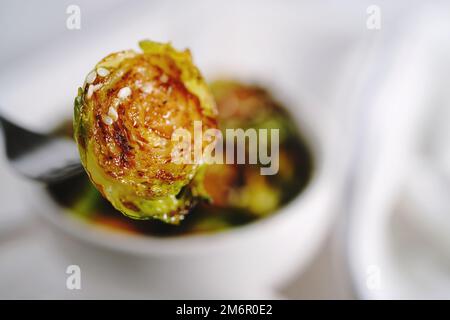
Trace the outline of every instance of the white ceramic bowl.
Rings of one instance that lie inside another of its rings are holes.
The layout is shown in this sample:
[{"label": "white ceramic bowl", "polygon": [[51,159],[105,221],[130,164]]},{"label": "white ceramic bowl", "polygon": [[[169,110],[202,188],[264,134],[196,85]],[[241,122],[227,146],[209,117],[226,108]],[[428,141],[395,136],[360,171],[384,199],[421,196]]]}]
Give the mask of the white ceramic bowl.
[{"label": "white ceramic bowl", "polygon": [[[294,200],[272,216],[231,230],[216,233],[162,238],[139,235],[128,235],[102,229],[86,223],[61,212],[65,210],[53,201],[44,188],[35,186],[33,192],[34,206],[52,228],[55,241],[72,263],[79,265],[83,269],[84,291],[92,290],[88,297],[121,297],[120,288],[127,288],[127,292],[134,292],[134,297],[185,298],[253,298],[261,297],[284,283],[301,270],[317,250],[332,220],[337,202],[340,181],[330,137],[324,130],[326,119],[308,117],[305,109],[290,110],[301,128],[313,154],[314,162],[314,173],[308,185]],[[98,289],[98,283],[105,285],[103,291]],[[97,287],[89,288],[89,283],[96,283]]]}]

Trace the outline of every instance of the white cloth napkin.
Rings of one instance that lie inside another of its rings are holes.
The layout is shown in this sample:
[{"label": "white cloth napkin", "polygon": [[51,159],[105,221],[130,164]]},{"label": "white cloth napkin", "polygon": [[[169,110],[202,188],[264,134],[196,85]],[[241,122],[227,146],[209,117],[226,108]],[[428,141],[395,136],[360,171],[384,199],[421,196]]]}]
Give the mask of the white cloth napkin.
[{"label": "white cloth napkin", "polygon": [[[438,119],[447,115],[450,107],[450,97],[448,87],[448,72],[450,65],[450,50],[448,41],[450,34],[448,6],[423,6],[411,16],[397,24],[397,29],[387,33],[374,59],[377,68],[368,74],[366,80],[370,87],[367,91],[359,93],[362,107],[360,142],[355,151],[356,178],[352,186],[353,191],[348,232],[349,261],[356,289],[362,298],[450,298],[450,275],[448,230],[450,230],[449,192],[445,196],[443,184],[449,190],[449,175],[446,182],[436,179],[436,171],[441,180],[445,178],[444,171],[449,165],[447,153],[449,145],[444,132],[448,132],[448,121],[442,130],[436,118],[430,121],[430,115],[440,109]],[[427,151],[427,143],[434,146],[435,154]],[[424,127],[435,129],[433,134],[425,132]],[[437,103],[436,97],[442,99]]]}]

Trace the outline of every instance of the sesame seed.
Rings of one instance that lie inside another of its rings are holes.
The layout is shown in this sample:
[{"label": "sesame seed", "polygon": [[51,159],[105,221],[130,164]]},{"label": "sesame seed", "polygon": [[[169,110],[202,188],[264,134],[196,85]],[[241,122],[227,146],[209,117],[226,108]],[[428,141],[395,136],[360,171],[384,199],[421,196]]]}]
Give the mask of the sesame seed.
[{"label": "sesame seed", "polygon": [[92,85],[89,85],[86,97],[88,98],[86,99],[90,99],[92,96],[94,92],[94,85],[90,84]]},{"label": "sesame seed", "polygon": [[97,74],[95,70],[91,71],[87,76],[86,79],[86,83],[91,84],[95,81]]},{"label": "sesame seed", "polygon": [[170,218],[171,223],[172,222],[175,222],[176,221],[176,217],[174,216]]},{"label": "sesame seed", "polygon": [[114,119],[110,119],[112,118],[106,115],[103,115],[102,118],[103,123],[109,126],[110,125],[112,125],[114,121],[112,120]]},{"label": "sesame seed", "polygon": [[116,98],[113,100],[112,107],[116,109],[118,108],[116,107],[118,107],[120,103],[120,99]]},{"label": "sesame seed", "polygon": [[144,74],[145,74],[146,70],[144,67],[138,67],[137,70],[139,73]]},{"label": "sesame seed", "polygon": [[167,82],[169,79],[167,75],[166,74],[162,74],[160,78],[160,81],[163,83],[167,83]]},{"label": "sesame seed", "polygon": [[122,99],[124,99],[131,95],[131,89],[128,87],[124,87],[120,89],[118,93],[118,97]]},{"label": "sesame seed", "polygon": [[153,90],[153,85],[150,83],[146,83],[142,86],[141,90],[145,93],[150,94]]},{"label": "sesame seed", "polygon": [[154,145],[154,147],[164,146],[167,145],[167,140],[164,138],[158,138],[160,139],[155,139],[155,141],[153,145]]},{"label": "sesame seed", "polygon": [[180,215],[179,218],[179,220],[184,220],[184,215]]},{"label": "sesame seed", "polygon": [[103,85],[102,83],[97,83],[99,84],[93,85],[93,91],[95,92],[100,89]]},{"label": "sesame seed", "polygon": [[108,75],[110,73],[108,69],[101,67],[97,69],[97,73],[100,77],[104,77]]},{"label": "sesame seed", "polygon": [[118,118],[118,114],[115,108],[114,108],[110,106],[108,111],[108,115],[112,120],[116,121]]},{"label": "sesame seed", "polygon": [[166,213],[163,215],[163,219],[166,220],[168,219],[168,215]]}]

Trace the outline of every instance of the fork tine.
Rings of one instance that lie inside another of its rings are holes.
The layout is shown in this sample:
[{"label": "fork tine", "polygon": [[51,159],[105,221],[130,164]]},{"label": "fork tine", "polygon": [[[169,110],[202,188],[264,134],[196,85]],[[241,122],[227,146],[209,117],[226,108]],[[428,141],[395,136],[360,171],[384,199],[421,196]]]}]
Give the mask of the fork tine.
[{"label": "fork tine", "polygon": [[46,183],[54,183],[83,172],[83,168],[80,163],[75,143],[66,137],[54,135],[48,135],[32,132],[17,125],[0,115],[0,127],[4,137],[6,153],[9,162],[15,170],[24,176],[30,179]]},{"label": "fork tine", "polygon": [[41,134],[32,132],[17,125],[13,123],[0,114],[0,126],[3,130],[6,152],[8,157],[12,159],[19,157],[24,154],[44,143],[49,139],[46,136]]}]

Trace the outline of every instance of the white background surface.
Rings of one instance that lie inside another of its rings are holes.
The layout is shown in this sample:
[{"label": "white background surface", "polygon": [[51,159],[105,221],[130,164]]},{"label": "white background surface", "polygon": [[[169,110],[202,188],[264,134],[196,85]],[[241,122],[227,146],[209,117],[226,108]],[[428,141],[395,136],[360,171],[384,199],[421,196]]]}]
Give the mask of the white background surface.
[{"label": "white background surface", "polygon": [[[191,47],[197,62],[208,78],[220,75],[238,74],[243,79],[257,79],[280,88],[292,88],[299,83],[305,85],[299,95],[306,101],[313,101],[322,107],[324,116],[336,119],[342,124],[342,149],[350,153],[360,134],[361,128],[353,124],[361,104],[356,96],[365,89],[361,86],[370,74],[371,45],[390,34],[390,28],[400,24],[402,19],[419,8],[418,1],[378,1],[382,11],[382,30],[377,33],[366,29],[366,9],[371,1],[358,1],[286,2],[248,1],[244,6],[234,2],[195,1],[195,6],[182,7],[176,2],[77,1],[82,10],[82,30],[69,32],[65,26],[65,8],[73,1],[2,1],[0,13],[0,40],[5,44],[0,53],[0,109],[17,121],[37,130],[44,130],[70,113],[73,96],[77,87],[93,63],[109,52],[131,47],[140,39],[147,38],[164,41],[171,40],[179,47]],[[70,291],[65,288],[65,267],[75,262],[66,260],[58,252],[45,222],[36,219],[21,191],[27,183],[12,173],[2,157],[0,161],[0,187],[0,298],[46,298],[135,297],[133,288],[115,288],[113,283],[98,283],[93,291]],[[280,297],[299,298],[356,298],[350,279],[346,247],[347,223],[351,207],[346,204],[350,195],[346,195],[335,227],[312,264],[305,270],[299,270],[299,275],[286,287],[279,290]],[[361,266],[357,280],[362,287],[365,283],[365,268]],[[59,87],[73,88],[72,92],[54,89]],[[296,72],[292,73],[286,65],[295,66]],[[355,173],[349,170],[349,181]],[[35,59],[26,59],[31,52]],[[363,205],[357,211],[366,212]],[[227,35],[226,41],[219,35]]]},{"label": "white background surface", "polygon": [[[303,13],[303,9],[319,12],[326,27],[332,19],[334,10],[342,11],[337,7],[327,8],[312,4],[286,4],[250,2],[246,4],[198,1],[192,8],[175,2],[165,3],[106,3],[79,2],[82,13],[82,30],[69,32],[65,27],[65,12],[68,2],[27,3],[14,1],[2,4],[8,10],[2,10],[2,40],[10,44],[1,52],[0,63],[4,71],[0,76],[0,104],[3,112],[17,121],[37,130],[45,130],[71,113],[71,106],[75,90],[93,63],[109,52],[136,46],[137,41],[146,37],[163,41],[172,40],[177,47],[189,46],[195,54],[195,59],[207,76],[230,75],[272,83],[277,87],[291,87],[302,82],[306,87],[302,91],[325,110],[330,109],[344,79],[339,74],[349,63],[349,51],[357,46],[355,35],[364,32],[364,24],[356,28],[356,32],[348,32],[348,23],[364,23],[364,19],[355,21],[339,18],[342,24],[333,32],[321,25],[313,16]],[[114,287],[114,282],[90,284],[91,289],[78,292],[68,291],[65,287],[65,267],[77,261],[66,261],[52,242],[53,238],[48,236],[49,229],[42,221],[35,219],[26,199],[22,199],[22,188],[26,183],[12,173],[3,161],[0,172],[5,177],[2,181],[2,203],[7,204],[2,208],[0,217],[4,231],[0,236],[0,296],[7,298],[23,298],[136,297],[133,287]],[[311,271],[284,289],[286,295],[293,298],[334,297],[348,297],[348,293],[338,283],[343,277],[332,274],[337,271],[332,250],[324,249]],[[302,72],[292,73],[288,61]],[[335,60],[326,59],[331,49]],[[215,17],[216,12],[221,12],[222,20]],[[58,88],[73,88],[72,92]],[[157,297],[148,292],[147,298]],[[271,19],[277,23],[268,24]]]},{"label": "white background surface", "polygon": [[[145,295],[136,295],[136,291],[131,288],[118,287],[114,285],[114,281],[107,283],[100,282],[95,285],[96,290],[91,290],[92,284],[83,290],[84,284],[82,280],[82,290],[70,290],[66,289],[67,274],[65,273],[67,266],[77,262],[66,260],[60,253],[54,243],[52,237],[48,235],[49,229],[42,221],[35,220],[11,233],[3,234],[0,238],[1,243],[0,247],[1,253],[0,276],[1,299],[57,299],[66,298],[70,299],[89,298],[159,298],[150,291]],[[297,299],[349,299],[355,297],[349,283],[348,275],[345,270],[345,266],[336,254],[336,244],[328,240],[324,247],[314,261],[303,273],[298,275],[292,282],[285,287],[278,290],[278,297]]]}]

